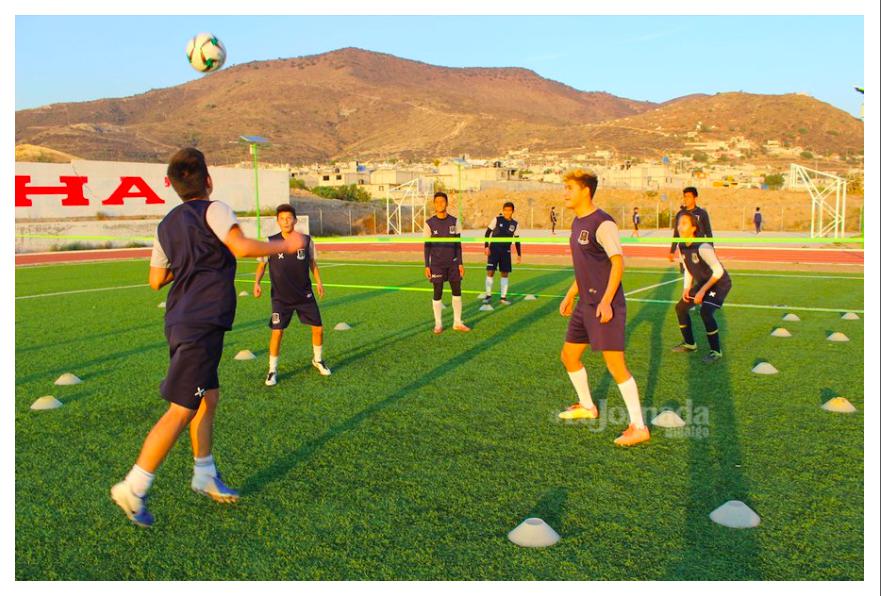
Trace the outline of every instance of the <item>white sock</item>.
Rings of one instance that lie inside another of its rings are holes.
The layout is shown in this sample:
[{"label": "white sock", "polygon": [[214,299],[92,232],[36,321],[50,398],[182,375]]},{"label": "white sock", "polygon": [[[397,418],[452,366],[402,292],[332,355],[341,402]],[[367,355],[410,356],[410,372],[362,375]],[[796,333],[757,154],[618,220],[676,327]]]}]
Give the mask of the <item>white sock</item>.
[{"label": "white sock", "polygon": [[630,379],[618,385],[619,390],[626,405],[631,423],[640,429],[645,427],[642,412],[640,405],[638,390],[635,380],[631,377]]},{"label": "white sock", "polygon": [[269,368],[270,372],[277,372],[278,367],[278,363],[279,357],[270,355],[269,358]]},{"label": "white sock", "polygon": [[452,304],[454,316],[454,325],[462,325],[462,296],[452,296]]},{"label": "white sock", "polygon": [[[436,328],[442,328],[442,311],[443,305],[442,300],[433,300],[432,303]],[[454,303],[455,305],[455,298]]]},{"label": "white sock", "polygon": [[217,472],[214,460],[213,455],[209,454],[208,456],[201,458],[194,458],[194,475],[199,476],[217,477]]},{"label": "white sock", "polygon": [[319,362],[323,361],[322,360],[322,345],[318,345],[318,346],[313,345],[313,357],[314,361]]},{"label": "white sock", "polygon": [[488,297],[491,296],[493,287],[494,278],[490,276],[486,276],[485,288],[485,292]]},{"label": "white sock", "polygon": [[594,407],[589,387],[586,369],[584,367],[574,372],[567,372],[578,396],[579,402],[582,406],[589,409]]},{"label": "white sock", "polygon": [[155,475],[144,470],[135,464],[126,477],[125,480],[130,487],[133,493],[139,497],[144,497],[149,490],[153,482]]},{"label": "white sock", "polygon": [[504,277],[500,280],[501,293],[501,297],[504,298],[507,296],[508,289],[509,283],[509,279]]}]

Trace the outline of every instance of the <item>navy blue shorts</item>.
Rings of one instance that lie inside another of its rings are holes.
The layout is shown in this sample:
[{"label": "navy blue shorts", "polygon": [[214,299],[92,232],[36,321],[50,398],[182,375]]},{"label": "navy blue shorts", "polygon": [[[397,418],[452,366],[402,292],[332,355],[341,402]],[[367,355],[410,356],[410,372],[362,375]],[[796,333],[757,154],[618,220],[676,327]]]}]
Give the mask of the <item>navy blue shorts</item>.
[{"label": "navy blue shorts", "polygon": [[183,325],[173,325],[164,329],[169,346],[170,360],[167,375],[160,385],[160,393],[165,400],[192,410],[198,409],[206,390],[219,389],[218,367],[222,354],[225,329],[216,327],[190,327]]},{"label": "navy blue shorts", "polygon": [[322,323],[319,309],[316,301],[314,300],[292,305],[274,302],[272,304],[272,314],[269,323],[270,328],[276,330],[281,330],[286,329],[289,325],[294,313],[296,313],[301,323],[305,325],[320,327]]},{"label": "navy blue shorts", "polygon": [[458,263],[453,265],[440,267],[432,266],[430,267],[431,283],[436,284],[446,282],[453,282],[461,280]]},{"label": "navy blue shorts", "polygon": [[499,272],[510,273],[512,270],[512,256],[510,250],[503,252],[490,249],[490,253],[488,257],[487,265],[486,267],[487,271],[494,271],[498,268]]},{"label": "navy blue shorts", "polygon": [[[713,306],[717,308],[721,308],[732,287],[731,282],[722,279],[712,286],[706,293],[704,297],[703,303]],[[689,291],[689,297],[693,300],[693,296],[699,291],[703,284],[693,286]]]},{"label": "navy blue shorts", "polygon": [[592,305],[579,301],[574,309],[569,322],[565,341],[569,343],[582,344],[590,344],[592,351],[624,351],[625,345],[626,310],[626,304],[612,304],[613,316],[611,321],[603,323],[595,316],[597,305]]}]

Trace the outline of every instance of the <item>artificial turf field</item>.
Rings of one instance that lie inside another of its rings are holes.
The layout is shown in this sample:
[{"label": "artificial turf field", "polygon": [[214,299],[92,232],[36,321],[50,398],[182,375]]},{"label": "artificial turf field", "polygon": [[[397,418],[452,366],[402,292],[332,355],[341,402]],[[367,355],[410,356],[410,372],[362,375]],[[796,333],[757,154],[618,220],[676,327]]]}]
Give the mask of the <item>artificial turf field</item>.
[{"label": "artificial turf field", "polygon": [[[651,443],[624,450],[611,443],[623,428],[623,403],[598,354],[585,355],[593,396],[612,420],[564,424],[555,415],[577,399],[558,357],[567,323],[558,313],[559,298],[573,278],[564,267],[515,267],[510,292],[539,294],[539,300],[478,312],[484,276],[476,265],[466,271],[465,322],[474,328],[470,335],[451,332],[452,309],[443,311],[448,331],[434,337],[428,284],[418,264],[321,264],[328,296],[320,303],[325,326],[325,359],[334,374],[326,379],[311,367],[308,329],[294,322],[284,338],[278,386],[265,387],[270,299],[240,298],[234,329],[226,337],[214,453],[225,481],[243,494],[238,505],[219,505],[189,490],[192,462],[188,436],[183,436],[160,470],[149,501],[157,523],[147,530],[133,526],[109,498],[109,488],[129,470],[148,431],[167,406],[157,393],[168,363],[160,293],[146,287],[146,260],[18,268],[15,284],[16,579],[863,579],[863,558],[863,321],[840,321],[841,312],[863,309],[863,276],[732,272],[734,288],[719,316],[725,358],[711,367],[699,362],[707,347],[700,317],[692,315],[701,354],[670,353],[680,338],[672,306],[682,290],[673,269],[625,271],[625,292],[637,291],[628,298],[627,357],[645,408],[684,407],[695,414],[684,435],[670,436],[655,428]],[[548,549],[520,549],[505,534],[529,516],[543,517],[563,538]],[[763,519],[756,529],[734,530],[713,524],[707,514],[731,498],[746,501]],[[837,394],[847,397],[859,411],[849,415],[824,412],[820,403]],[[37,396],[55,395],[65,407],[41,413],[28,410]],[[252,288],[254,262],[239,263],[239,290]],[[750,368],[761,358],[781,369],[776,376],[753,375]],[[83,378],[81,385],[57,388],[52,382],[65,371]],[[850,343],[826,342],[831,331],[845,332]],[[787,326],[793,338],[770,337],[775,326]],[[252,349],[258,360],[234,361],[241,349]],[[784,312],[798,313],[802,322],[780,322]],[[331,330],[341,320],[353,326],[349,332]]]}]

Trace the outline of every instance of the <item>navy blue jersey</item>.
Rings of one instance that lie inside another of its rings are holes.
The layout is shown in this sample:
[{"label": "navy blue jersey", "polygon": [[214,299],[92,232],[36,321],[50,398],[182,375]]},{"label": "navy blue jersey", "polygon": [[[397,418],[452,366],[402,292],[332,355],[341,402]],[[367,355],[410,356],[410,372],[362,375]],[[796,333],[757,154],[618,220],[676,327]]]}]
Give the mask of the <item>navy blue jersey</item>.
[{"label": "navy blue jersey", "polygon": [[[271,286],[271,298],[273,303],[293,305],[314,300],[310,274],[312,239],[306,234],[304,246],[295,253],[282,253],[273,254],[268,257]],[[269,241],[284,240],[281,231],[277,234],[269,237]]]},{"label": "navy blue jersey", "polygon": [[[708,213],[700,207],[696,206],[693,210],[689,211],[683,207],[680,211],[676,214],[673,227],[674,231],[673,238],[679,238],[678,225],[679,218],[682,214],[687,212],[695,215],[698,221],[698,226],[694,237],[709,238],[713,236]],[[674,242],[671,246],[670,252],[673,253],[678,245],[681,250],[682,243]]]},{"label": "navy blue jersey", "polygon": [[634,225],[639,225],[640,221],[640,216],[638,213],[634,213],[632,217],[632,221]]},{"label": "navy blue jersey", "polygon": [[[518,223],[515,219],[508,220],[502,215],[498,215],[487,229],[484,237],[505,238],[512,238],[517,237]],[[491,251],[499,253],[511,253],[511,242],[486,242],[485,247],[491,248]],[[518,255],[521,254],[521,247],[519,242],[515,242]]]},{"label": "navy blue jersey", "polygon": [[[611,259],[597,239],[597,230],[601,224],[607,221],[615,222],[613,218],[607,213],[600,209],[596,209],[593,213],[581,218],[576,217],[573,221],[570,239],[570,247],[578,290],[581,301],[587,304],[594,305],[599,304],[607,288],[611,271]],[[624,304],[623,284],[619,284],[613,299],[612,304]]]},{"label": "navy blue jersey", "polygon": [[[712,250],[712,246],[708,243],[700,243],[696,242],[689,245],[684,243],[680,244],[680,249],[684,262],[686,268],[693,279],[692,283],[693,287],[701,287],[713,277],[712,266],[708,264],[700,253],[701,246],[706,246]],[[724,272],[717,283],[721,286],[730,283],[730,278],[727,271],[723,269]],[[712,256],[708,257],[712,260]]]},{"label": "navy blue jersey", "polygon": [[457,220],[454,216],[448,215],[442,219],[435,215],[425,221],[425,235],[426,239],[424,250],[425,267],[446,267],[462,265],[462,251],[460,242],[432,242],[427,238],[460,238],[460,232],[457,225]]},{"label": "navy blue jersey", "polygon": [[762,216],[761,212],[755,212],[754,217],[754,223],[757,224],[761,224],[762,222]]},{"label": "navy blue jersey", "polygon": [[157,235],[160,245],[167,258],[174,279],[166,300],[165,323],[167,327],[180,324],[196,327],[203,326],[212,326],[230,330],[235,316],[236,294],[234,283],[236,268],[236,259],[227,247],[219,240],[206,221],[206,212],[212,201],[201,199],[186,201],[169,212],[158,225]]}]

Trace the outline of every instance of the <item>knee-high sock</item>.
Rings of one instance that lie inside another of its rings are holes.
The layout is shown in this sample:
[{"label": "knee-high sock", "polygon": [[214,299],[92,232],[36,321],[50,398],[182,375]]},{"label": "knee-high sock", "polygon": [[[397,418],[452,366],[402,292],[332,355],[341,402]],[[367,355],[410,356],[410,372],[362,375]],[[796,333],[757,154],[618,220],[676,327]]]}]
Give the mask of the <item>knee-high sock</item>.
[{"label": "knee-high sock", "polygon": [[507,295],[509,284],[509,279],[505,277],[504,277],[500,279],[501,297],[505,298]]},{"label": "knee-high sock", "polygon": [[680,300],[676,306],[676,312],[680,330],[682,334],[685,343],[692,345],[696,344],[695,343],[691,325],[691,320],[689,315],[689,311],[691,307],[691,303]]},{"label": "knee-high sock", "polygon": [[433,300],[432,305],[435,323],[435,327],[438,328],[442,327],[442,309],[443,305],[442,300]]},{"label": "knee-high sock", "polygon": [[640,405],[638,390],[635,380],[631,378],[617,385],[627,408],[631,423],[638,428],[644,428],[645,426]]},{"label": "knee-high sock", "polygon": [[579,402],[584,408],[592,408],[594,405],[589,387],[588,378],[586,370],[583,366],[582,368],[574,372],[568,372],[569,377],[575,389],[578,396]]},{"label": "knee-high sock", "polygon": [[452,304],[454,316],[454,325],[458,325],[462,324],[462,299],[461,295],[459,296],[452,296]]},{"label": "knee-high sock", "polygon": [[485,292],[487,296],[491,296],[493,288],[494,277],[488,276],[486,277],[485,288]]}]

